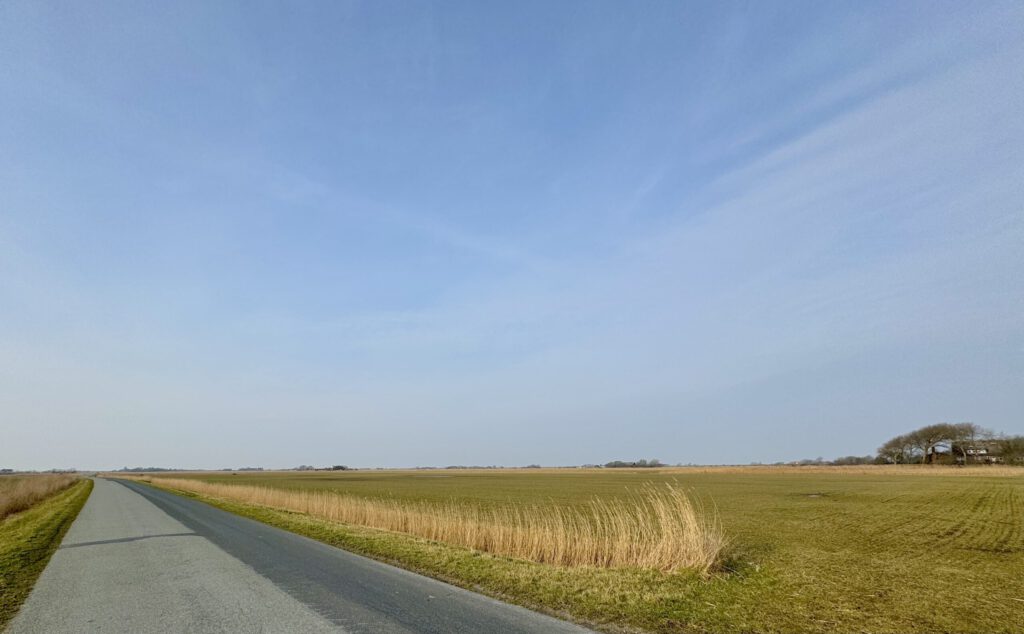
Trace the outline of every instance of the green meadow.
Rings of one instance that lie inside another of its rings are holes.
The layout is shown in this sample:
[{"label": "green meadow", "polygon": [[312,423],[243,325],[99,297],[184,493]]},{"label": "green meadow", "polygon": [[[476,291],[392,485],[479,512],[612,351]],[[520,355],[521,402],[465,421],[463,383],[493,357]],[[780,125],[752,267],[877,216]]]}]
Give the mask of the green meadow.
[{"label": "green meadow", "polygon": [[375,499],[488,507],[546,504],[568,510],[594,500],[624,498],[648,484],[668,483],[687,489],[709,513],[716,513],[730,542],[721,563],[710,576],[632,568],[560,567],[494,556],[402,534],[317,520],[304,515],[222,499],[203,498],[224,508],[473,589],[609,631],[690,632],[1020,632],[1024,624],[1024,471],[1012,468],[874,467],[828,468],[761,468],[462,470],[311,472],[214,472],[172,475],[222,483],[255,485],[294,490],[326,490]]}]

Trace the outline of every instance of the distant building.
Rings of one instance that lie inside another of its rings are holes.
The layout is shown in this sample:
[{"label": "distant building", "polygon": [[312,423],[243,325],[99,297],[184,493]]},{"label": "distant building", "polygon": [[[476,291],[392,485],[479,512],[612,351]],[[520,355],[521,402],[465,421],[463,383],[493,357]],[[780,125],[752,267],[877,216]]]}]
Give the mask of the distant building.
[{"label": "distant building", "polygon": [[994,441],[979,441],[965,445],[954,445],[951,452],[957,463],[964,464],[965,462],[971,464],[997,464],[1003,462],[1000,445]]}]

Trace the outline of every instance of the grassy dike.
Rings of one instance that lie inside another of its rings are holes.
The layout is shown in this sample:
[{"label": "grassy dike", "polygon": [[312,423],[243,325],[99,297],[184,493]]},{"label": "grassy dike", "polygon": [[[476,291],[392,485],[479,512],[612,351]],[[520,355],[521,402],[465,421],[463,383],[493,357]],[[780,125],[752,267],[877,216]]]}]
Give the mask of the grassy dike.
[{"label": "grassy dike", "polygon": [[68,529],[88,498],[93,486],[92,480],[82,480],[63,491],[44,500],[24,511],[0,521],[0,629],[4,628],[13,617],[26,598]]}]

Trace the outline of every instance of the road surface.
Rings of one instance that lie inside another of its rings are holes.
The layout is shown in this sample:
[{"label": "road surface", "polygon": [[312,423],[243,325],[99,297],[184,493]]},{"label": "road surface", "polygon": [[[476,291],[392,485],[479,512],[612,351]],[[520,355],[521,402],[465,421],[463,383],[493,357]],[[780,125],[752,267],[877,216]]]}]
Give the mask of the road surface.
[{"label": "road surface", "polygon": [[97,479],[89,499],[9,629],[10,634],[112,632],[139,634],[176,632],[419,633],[582,633],[579,627],[372,560],[220,510],[203,503],[132,482]]}]

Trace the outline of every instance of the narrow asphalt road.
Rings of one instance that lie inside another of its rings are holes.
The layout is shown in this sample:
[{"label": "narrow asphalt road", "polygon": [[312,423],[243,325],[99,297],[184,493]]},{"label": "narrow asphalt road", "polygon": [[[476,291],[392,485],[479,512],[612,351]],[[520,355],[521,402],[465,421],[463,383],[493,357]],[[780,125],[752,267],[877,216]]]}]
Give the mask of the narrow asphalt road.
[{"label": "narrow asphalt road", "polygon": [[582,628],[221,511],[203,503],[131,482],[98,480],[88,501],[9,629],[10,634],[49,633],[123,632],[137,634],[177,632],[202,633],[210,632],[487,633],[585,633]]}]

